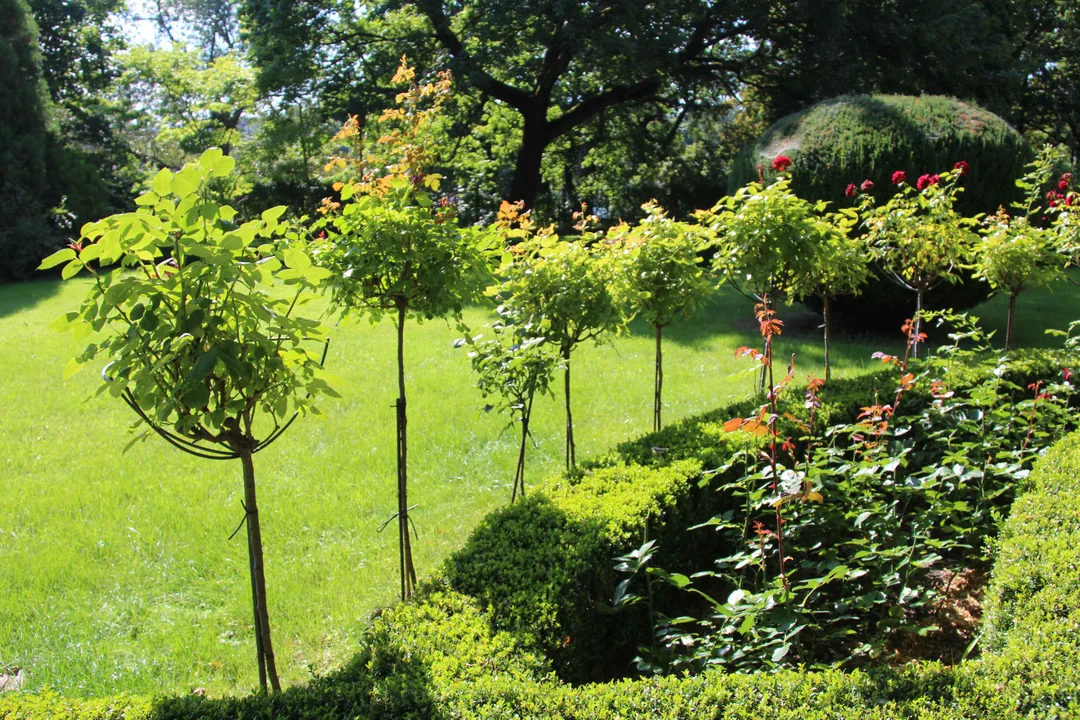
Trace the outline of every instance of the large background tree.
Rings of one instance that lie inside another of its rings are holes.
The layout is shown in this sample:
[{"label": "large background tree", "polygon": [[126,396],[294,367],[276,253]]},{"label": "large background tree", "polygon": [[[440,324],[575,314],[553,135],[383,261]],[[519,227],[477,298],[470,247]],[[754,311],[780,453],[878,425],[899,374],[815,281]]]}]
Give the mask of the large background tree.
[{"label": "large background tree", "polygon": [[52,108],[42,76],[42,62],[38,44],[38,28],[24,0],[0,0],[0,95],[4,100],[5,111],[0,114],[0,216],[3,220],[0,226],[0,279],[9,280],[25,276],[49,250],[55,237],[46,219],[47,208],[57,199],[47,184],[47,152],[50,136],[47,126]]},{"label": "large background tree", "polygon": [[675,132],[697,104],[735,95],[739,76],[760,53],[761,45],[747,36],[751,14],[766,11],[757,3],[672,0],[668,2],[549,0],[524,5],[506,0],[379,2],[362,5],[310,1],[282,3],[248,0],[244,7],[253,57],[261,67],[264,90],[290,92],[298,97],[313,89],[332,111],[363,113],[386,104],[378,78],[386,77],[403,52],[423,70],[447,65],[454,73],[465,95],[449,133],[464,136],[494,107],[510,111],[499,142],[513,142],[512,167],[500,169],[498,194],[533,207],[544,190],[544,155],[557,144],[568,158],[585,153],[597,128],[617,123],[633,110],[651,103],[667,130],[657,134],[661,140]]}]

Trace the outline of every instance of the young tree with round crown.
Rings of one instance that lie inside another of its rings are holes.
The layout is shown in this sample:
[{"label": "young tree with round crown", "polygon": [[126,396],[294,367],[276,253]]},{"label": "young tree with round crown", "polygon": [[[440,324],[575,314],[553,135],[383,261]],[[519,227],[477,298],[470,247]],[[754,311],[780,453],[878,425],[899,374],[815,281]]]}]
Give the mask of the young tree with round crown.
[{"label": "young tree with round crown", "polygon": [[397,106],[384,112],[367,140],[353,117],[336,137],[352,146],[350,157],[333,157],[326,169],[338,171],[343,179],[334,184],[341,202],[326,198],[312,231],[326,236],[313,252],[319,265],[329,271],[330,304],[345,316],[366,314],[374,324],[390,314],[397,329],[397,475],[399,554],[402,600],[411,596],[417,580],[411,548],[407,474],[408,451],[404,346],[405,321],[452,317],[460,321],[464,305],[479,296],[490,275],[491,255],[497,248],[497,239],[482,228],[459,226],[451,198],[436,198],[441,179],[425,171],[437,160],[438,149],[432,141],[432,129],[451,90],[450,73],[441,73],[434,83],[418,84],[404,58],[393,82],[409,86],[396,97]]},{"label": "young tree with round crown", "polygon": [[322,368],[328,341],[319,322],[299,314],[329,272],[314,266],[297,237],[278,222],[285,207],[269,209],[259,219],[235,225],[236,210],[218,202],[211,183],[228,176],[235,162],[214,147],[176,174],[164,169],[154,177],[151,190],[135,199],[138,209],[83,226],[80,239],[44,260],[42,270],[63,264],[62,277],[68,280],[85,268],[94,280],[80,308],[59,318],[53,326],[92,343],[64,369],[66,378],[96,357],[108,358],[99,392],[123,399],[147,428],[136,441],[155,433],[181,451],[210,460],[240,460],[243,470],[244,501],[260,686],[280,689],[267,605],[263,550],[253,456],[278,439],[299,414],[318,412],[315,402],[320,396],[337,396]]},{"label": "young tree with round crown", "polygon": [[522,211],[522,205],[503,202],[499,212],[497,226],[508,247],[498,274],[503,281],[489,289],[488,294],[497,296],[514,316],[530,327],[532,336],[541,336],[558,348],[564,371],[564,403],[566,416],[565,461],[568,470],[576,466],[576,451],[571,404],[571,353],[575,347],[590,339],[599,343],[609,334],[622,328],[627,320],[619,302],[618,278],[613,264],[605,261],[605,250],[598,246],[600,235],[588,229],[597,219],[583,211],[574,214],[580,236],[571,241],[561,240],[551,227],[537,228],[528,211]]},{"label": "young tree with round crown", "polygon": [[713,278],[703,265],[704,261],[699,254],[708,246],[708,236],[700,225],[675,221],[662,208],[652,202],[642,206],[646,214],[644,219],[634,226],[623,223],[611,229],[605,241],[611,250],[617,276],[623,278],[622,287],[632,314],[640,316],[653,326],[655,333],[655,361],[653,419],[653,431],[660,431],[661,425],[663,374],[662,359],[662,330],[680,320],[687,320],[709,298],[714,289]]}]

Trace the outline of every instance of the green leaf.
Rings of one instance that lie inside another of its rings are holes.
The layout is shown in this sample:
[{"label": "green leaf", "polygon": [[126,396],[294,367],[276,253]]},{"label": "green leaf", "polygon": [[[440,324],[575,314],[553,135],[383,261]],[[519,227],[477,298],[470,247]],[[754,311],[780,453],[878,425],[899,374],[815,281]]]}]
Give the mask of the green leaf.
[{"label": "green leaf", "polygon": [[77,312],[69,312],[55,319],[49,326],[51,330],[59,332],[64,332],[68,330],[73,322],[80,316]]},{"label": "green leaf", "polygon": [[280,218],[286,211],[287,207],[283,205],[273,207],[265,211],[261,215],[261,219],[268,224],[276,224]]},{"label": "green leaf", "polygon": [[153,206],[161,200],[160,196],[154,192],[148,192],[136,197],[134,202],[138,206]]},{"label": "green leaf", "polygon": [[212,169],[211,175],[218,178],[227,176],[231,173],[235,166],[235,159],[230,156],[224,156],[217,161]]},{"label": "green leaf", "polygon": [[153,192],[160,196],[165,196],[169,194],[172,188],[173,173],[168,169],[163,167],[155,176],[152,181]]},{"label": "green leaf", "polygon": [[68,263],[63,269],[61,275],[64,280],[72,278],[84,267],[84,263],[80,260],[76,259]]},{"label": "green leaf", "polygon": [[303,271],[311,267],[311,261],[307,254],[298,248],[288,248],[284,254],[284,260],[286,265],[290,268]]},{"label": "green leaf", "polygon": [[203,152],[199,159],[199,165],[208,170],[213,169],[218,161],[223,157],[223,150],[218,147],[211,147]]},{"label": "green leaf", "polygon": [[77,358],[71,358],[64,367],[63,374],[64,381],[70,378],[80,371],[82,367],[82,363],[79,362]]},{"label": "green leaf", "polygon": [[218,359],[219,352],[218,348],[214,347],[200,355],[198,359],[192,368],[188,373],[185,379],[190,382],[198,382],[206,378],[213,370]]},{"label": "green leaf", "polygon": [[172,177],[171,187],[173,192],[182,198],[193,194],[198,190],[202,176],[196,168],[192,166],[188,166]]},{"label": "green leaf", "polygon": [[74,249],[70,248],[63,248],[43,259],[37,269],[40,270],[46,270],[75,258],[76,254]]}]

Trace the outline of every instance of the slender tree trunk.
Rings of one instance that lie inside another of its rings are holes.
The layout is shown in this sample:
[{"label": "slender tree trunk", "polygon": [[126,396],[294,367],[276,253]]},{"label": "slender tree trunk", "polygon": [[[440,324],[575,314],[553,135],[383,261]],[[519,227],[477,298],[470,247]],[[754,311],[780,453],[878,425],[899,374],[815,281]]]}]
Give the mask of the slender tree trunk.
[{"label": "slender tree trunk", "polygon": [[575,446],[573,434],[573,425],[571,407],[571,383],[570,348],[563,348],[563,356],[565,364],[564,379],[565,410],[566,416],[566,447],[565,451],[566,469],[569,470],[576,466],[575,450]]},{"label": "slender tree trunk", "polygon": [[1010,293],[1005,343],[1005,350],[1008,351],[1011,349],[1011,344],[1014,328],[1014,319],[1018,293]]},{"label": "slender tree trunk", "polygon": [[663,381],[662,358],[662,325],[656,324],[655,370],[654,397],[653,431],[658,433],[661,427],[662,391]]},{"label": "slender tree trunk", "polygon": [[917,303],[916,312],[914,320],[914,333],[916,341],[912,349],[912,356],[918,359],[918,343],[917,339],[921,329],[921,319],[923,304],[924,291],[921,285],[917,291]]},{"label": "slender tree trunk", "polygon": [[531,397],[528,406],[526,407],[522,417],[522,429],[521,440],[518,459],[514,481],[514,485],[511,503],[515,503],[519,487],[520,487],[520,494],[523,499],[525,498],[525,487],[524,478],[529,419],[530,419]]},{"label": "slender tree trunk", "polygon": [[401,577],[401,596],[403,601],[411,598],[416,582],[416,575],[412,557],[407,490],[407,422],[404,365],[404,345],[403,334],[406,317],[406,307],[399,303],[397,325],[397,351],[399,396],[397,402],[397,465],[398,487],[399,562]]},{"label": "slender tree trunk", "polygon": [[831,378],[830,351],[830,296],[826,293],[823,297],[823,315],[824,337],[825,378],[827,383]]},{"label": "slender tree trunk", "polygon": [[265,671],[274,692],[281,691],[272,643],[266,596],[263,552],[260,523],[257,504],[254,466],[250,450],[245,450],[239,453],[243,468],[245,496],[246,516],[249,538],[250,566],[252,570],[253,604],[254,613],[256,618],[257,648],[260,654],[260,678],[262,682],[262,666],[265,661]]},{"label": "slender tree trunk", "polygon": [[[765,390],[767,378],[767,367],[763,365],[760,373],[758,389],[759,393]],[[770,357],[772,344],[771,335],[766,334],[764,338],[763,349],[763,353],[766,357]],[[768,319],[768,313],[771,308],[768,294],[761,297],[761,302],[764,308],[765,316]]]},{"label": "slender tree trunk", "polygon": [[254,616],[253,623],[256,639],[256,646],[260,686],[265,691],[267,686],[266,662],[262,642],[260,614],[257,605],[254,601],[258,594],[257,585],[255,579],[255,568],[254,561],[255,553],[252,538],[251,526],[246,516],[245,523],[247,527],[247,536],[249,555],[249,572],[253,602],[253,612]]}]

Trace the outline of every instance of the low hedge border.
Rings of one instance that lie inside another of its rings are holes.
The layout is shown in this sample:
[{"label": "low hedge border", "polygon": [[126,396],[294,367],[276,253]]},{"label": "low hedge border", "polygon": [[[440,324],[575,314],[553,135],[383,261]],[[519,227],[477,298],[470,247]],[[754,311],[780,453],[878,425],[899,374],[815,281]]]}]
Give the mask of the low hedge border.
[{"label": "low hedge border", "polygon": [[[446,576],[428,583],[416,601],[390,608],[375,619],[354,659],[342,670],[274,696],[214,699],[195,697],[154,699],[128,696],[81,701],[48,692],[0,696],[0,719],[71,718],[75,720],[209,720],[271,718],[610,718],[1063,718],[1080,717],[1080,498],[1073,479],[1080,474],[1080,433],[1065,438],[1038,464],[1003,530],[986,605],[984,655],[952,668],[935,663],[912,663],[900,669],[735,675],[712,672],[693,678],[669,677],[574,686],[559,679],[554,669],[585,671],[580,665],[601,646],[618,642],[611,625],[590,639],[589,626],[605,624],[573,613],[596,591],[586,577],[611,567],[611,551],[645,532],[651,517],[655,536],[682,526],[665,515],[692,497],[701,465],[675,452],[653,453],[650,437],[620,447],[614,455],[581,475],[550,480],[526,502],[496,512],[481,524],[465,548],[448,563]],[[491,577],[482,584],[473,575],[493,552],[514,548],[519,555],[491,568],[501,582],[532,562],[534,573],[507,590]],[[597,646],[577,654],[544,653],[570,623],[582,628],[581,644]],[[529,522],[547,517],[543,538],[551,557],[539,557],[527,546]],[[852,397],[836,382],[838,408],[878,379],[851,380]],[[692,433],[689,428],[716,421],[698,417],[666,431],[673,440]],[[627,456],[648,444],[653,468],[626,464]],[[1034,359],[1022,373],[1045,377],[1057,361]],[[475,598],[448,588],[472,583],[479,589]],[[520,593],[534,587],[548,588],[533,600]],[[553,583],[544,579],[555,569],[561,570]],[[533,606],[543,610],[538,619],[529,614]],[[730,416],[735,407],[708,416]]]}]

